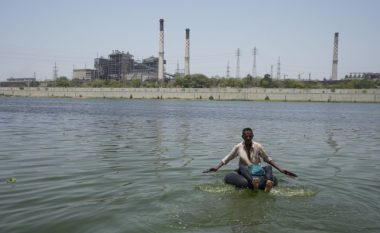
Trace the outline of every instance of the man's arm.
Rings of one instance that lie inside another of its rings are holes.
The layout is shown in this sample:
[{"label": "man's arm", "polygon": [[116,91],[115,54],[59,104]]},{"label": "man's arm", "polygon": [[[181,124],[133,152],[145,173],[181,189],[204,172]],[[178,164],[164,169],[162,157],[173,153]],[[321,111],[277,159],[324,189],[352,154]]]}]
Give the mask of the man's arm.
[{"label": "man's arm", "polygon": [[203,173],[214,172],[218,171],[222,166],[228,163],[228,162],[236,157],[237,157],[237,152],[238,148],[239,147],[235,146],[234,147],[230,153],[222,159],[222,160],[219,164],[204,171],[203,172]]},{"label": "man's arm", "polygon": [[284,173],[282,169],[273,161],[275,160],[272,160],[267,163],[269,164],[275,168],[282,173]]},{"label": "man's arm", "polygon": [[275,167],[277,170],[286,175],[291,177],[293,178],[298,176],[296,174],[285,169],[282,169],[272,160],[268,162],[271,166]]},{"label": "man's arm", "polygon": [[260,154],[261,156],[264,160],[266,162],[275,168],[282,173],[289,176],[293,177],[297,177],[297,175],[285,169],[281,169],[274,161],[271,157],[269,157],[263,149],[261,146]]},{"label": "man's arm", "polygon": [[218,171],[220,168],[221,167],[224,165],[222,161],[219,163],[219,164],[204,171],[203,172],[203,173],[214,172]]}]

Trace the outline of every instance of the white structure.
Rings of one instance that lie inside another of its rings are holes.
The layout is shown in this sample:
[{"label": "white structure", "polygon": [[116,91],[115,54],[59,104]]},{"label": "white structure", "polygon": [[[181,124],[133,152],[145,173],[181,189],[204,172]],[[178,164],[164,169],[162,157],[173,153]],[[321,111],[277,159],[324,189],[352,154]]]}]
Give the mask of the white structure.
[{"label": "white structure", "polygon": [[86,80],[90,80],[95,79],[95,70],[93,69],[74,69],[73,72],[73,79]]}]

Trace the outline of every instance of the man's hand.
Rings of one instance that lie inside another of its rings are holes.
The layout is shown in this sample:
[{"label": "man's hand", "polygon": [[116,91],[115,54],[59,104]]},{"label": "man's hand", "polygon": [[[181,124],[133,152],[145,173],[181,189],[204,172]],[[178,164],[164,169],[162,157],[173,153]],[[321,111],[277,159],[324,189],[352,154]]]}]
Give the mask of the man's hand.
[{"label": "man's hand", "polygon": [[202,172],[204,173],[215,172],[219,170],[224,164],[223,162],[220,162],[218,165],[205,170],[205,171]]},{"label": "man's hand", "polygon": [[298,177],[296,174],[287,170],[283,169],[282,172],[283,173],[288,176],[293,178]]},{"label": "man's hand", "polygon": [[204,170],[203,173],[215,172],[219,170],[218,169],[217,167],[211,167],[211,168]]}]

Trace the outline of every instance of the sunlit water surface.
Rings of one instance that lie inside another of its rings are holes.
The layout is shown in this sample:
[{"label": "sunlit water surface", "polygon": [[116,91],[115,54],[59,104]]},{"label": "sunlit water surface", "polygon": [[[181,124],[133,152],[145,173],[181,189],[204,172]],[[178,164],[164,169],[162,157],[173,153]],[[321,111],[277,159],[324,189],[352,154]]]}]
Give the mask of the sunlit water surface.
[{"label": "sunlit water surface", "polygon": [[[206,101],[171,101],[147,100],[65,99],[0,98],[0,232],[72,233],[151,232],[370,232],[380,232],[380,168],[380,105],[375,104],[226,102]],[[223,183],[223,177],[237,166],[237,160],[232,161],[217,173],[202,174],[203,170],[218,163],[240,140],[241,130],[245,127],[252,127],[255,132],[255,138],[277,162],[280,166],[298,174],[300,178],[292,179],[276,172],[280,184],[269,193],[238,190]]]}]

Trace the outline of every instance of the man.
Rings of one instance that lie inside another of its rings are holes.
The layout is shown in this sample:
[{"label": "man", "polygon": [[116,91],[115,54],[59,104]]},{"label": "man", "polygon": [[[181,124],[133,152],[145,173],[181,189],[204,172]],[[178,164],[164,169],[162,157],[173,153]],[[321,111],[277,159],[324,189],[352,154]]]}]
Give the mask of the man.
[{"label": "man", "polygon": [[[245,128],[242,132],[243,141],[233,147],[232,151],[226,156],[222,160],[218,165],[210,168],[203,172],[205,173],[213,171],[214,172],[218,171],[223,165],[225,165],[230,161],[238,156],[239,156],[239,168],[237,171],[239,175],[244,177],[248,182],[248,187],[255,189],[259,188],[260,179],[249,171],[254,166],[260,165],[261,159],[267,163],[274,167],[282,173],[293,177],[297,176],[293,173],[281,168],[274,162],[272,158],[267,155],[262,146],[258,143],[252,140],[254,135],[251,128]],[[264,167],[265,173],[265,186],[264,191],[269,192],[274,185],[275,185],[271,167],[267,166],[268,167]],[[227,182],[227,178],[226,180],[227,183],[234,183],[232,182]]]}]

